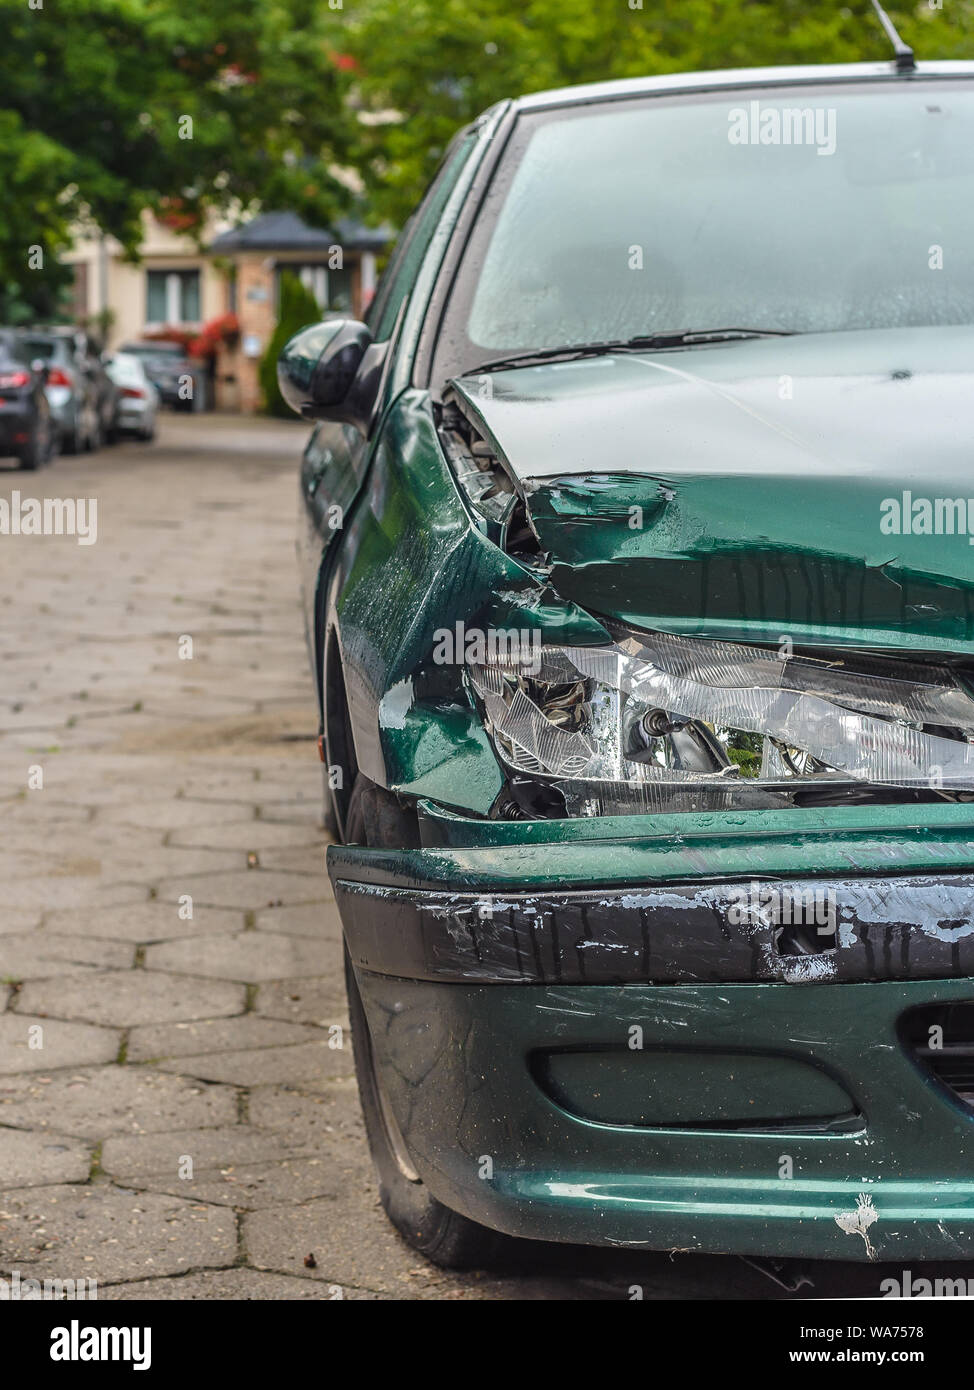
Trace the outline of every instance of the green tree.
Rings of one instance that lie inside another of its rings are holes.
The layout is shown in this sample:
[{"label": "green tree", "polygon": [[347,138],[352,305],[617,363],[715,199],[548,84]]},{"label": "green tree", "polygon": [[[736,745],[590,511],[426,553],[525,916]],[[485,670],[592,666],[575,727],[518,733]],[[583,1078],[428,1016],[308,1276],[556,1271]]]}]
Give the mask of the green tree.
[{"label": "green tree", "polygon": [[206,207],[284,206],[325,225],[349,206],[349,193],[330,170],[347,160],[356,123],[343,102],[344,78],[338,66],[344,22],[342,11],[318,0],[51,0],[33,9],[25,0],[0,0],[0,287],[13,299],[47,305],[58,281],[57,253],[69,245],[72,222],[86,214],[131,250],[138,244],[141,209],[160,209],[182,230],[198,229]]},{"label": "green tree", "polygon": [[[767,65],[882,60],[892,53],[868,0],[680,0],[477,0],[362,0],[351,13],[344,46],[359,67],[354,76],[356,97],[375,113],[397,113],[398,118],[362,129],[360,159],[373,207],[400,225],[422,192],[454,130],[500,99],[563,85],[668,72]],[[974,7],[965,0],[888,0],[887,7],[903,36],[923,59],[974,57]]]},{"label": "green tree", "polygon": [[277,325],[260,364],[259,377],[266,414],[294,418],[293,413],[280,394],[277,382],[277,360],[285,344],[301,329],[320,320],[321,312],[313,295],[294,273],[286,272],[280,277],[279,314]]}]

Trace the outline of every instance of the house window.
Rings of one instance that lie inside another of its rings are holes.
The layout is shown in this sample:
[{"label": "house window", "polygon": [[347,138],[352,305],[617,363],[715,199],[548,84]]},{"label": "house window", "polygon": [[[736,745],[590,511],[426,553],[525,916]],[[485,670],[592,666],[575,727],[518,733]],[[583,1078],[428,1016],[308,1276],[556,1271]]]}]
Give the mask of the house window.
[{"label": "house window", "polygon": [[279,274],[286,272],[296,273],[301,281],[314,297],[321,311],[350,313],[352,309],[352,276],[349,268],[331,268],[326,264],[287,264],[281,263],[278,268]]},{"label": "house window", "polygon": [[147,275],[147,302],[146,319],[149,324],[173,324],[196,323],[200,321],[200,270],[148,270]]}]

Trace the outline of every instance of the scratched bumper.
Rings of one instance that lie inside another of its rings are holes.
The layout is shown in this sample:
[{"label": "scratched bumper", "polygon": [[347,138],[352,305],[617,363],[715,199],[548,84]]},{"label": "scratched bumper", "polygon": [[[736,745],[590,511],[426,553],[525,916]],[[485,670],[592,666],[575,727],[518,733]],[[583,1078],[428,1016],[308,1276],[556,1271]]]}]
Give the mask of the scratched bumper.
[{"label": "scratched bumper", "polygon": [[[525,1237],[568,1242],[813,1258],[922,1260],[974,1258],[974,1111],[919,1057],[915,1011],[974,1001],[974,811],[954,806],[912,808],[849,808],[726,817],[616,818],[607,822],[489,824],[425,808],[422,849],[397,852],[332,845],[327,860],[369,1023],[377,1069],[416,1168],[439,1201],[490,1227]],[[832,894],[835,935],[823,951],[792,956],[776,922],[746,913],[734,922],[735,889],[756,880],[794,898],[813,887]]]},{"label": "scratched bumper", "polygon": [[[483,983],[568,984],[870,981],[951,978],[974,976],[974,824],[971,807],[923,808],[933,823],[921,829],[903,808],[885,808],[880,823],[863,822],[863,811],[795,813],[792,820],[749,812],[718,827],[714,817],[633,817],[615,826],[615,838],[593,837],[593,822],[499,825],[440,815],[432,830],[442,843],[396,852],[353,846],[330,846],[328,864],[352,962],[361,969],[405,979]],[[538,834],[564,836],[536,842]],[[803,919],[805,930],[789,929]]]},{"label": "scratched bumper", "polygon": [[[914,1261],[974,1258],[974,1119],[918,1068],[899,1041],[898,1020],[913,1006],[970,999],[974,994],[972,981],[835,984],[800,990],[785,985],[541,986],[532,989],[403,981],[362,971],[358,976],[382,1079],[417,1171],[439,1201],[488,1226],[522,1237],[566,1242],[811,1258]],[[631,1028],[642,1029],[640,1056],[660,1059],[661,1106],[686,1107],[685,1069],[666,1094],[664,1063],[680,1055],[756,1057],[817,1072],[851,1099],[851,1113],[823,1126],[789,1114],[789,1094],[781,1093],[778,1119],[768,1119],[769,1093],[761,1128],[727,1110],[724,1087],[698,1086],[691,1100],[708,1124],[690,1124],[684,1107],[679,1123],[631,1125],[594,1121],[578,1111],[633,1102]],[[607,1059],[602,1078],[585,1096],[553,1085],[548,1063],[566,1056]]]},{"label": "scratched bumper", "polygon": [[772,885],[789,919],[806,914],[811,920],[808,930],[791,932],[761,904],[758,891],[753,912],[748,906],[748,890],[735,899],[732,884],[676,885],[660,888],[637,884],[625,890],[509,893],[486,890],[478,893],[446,892],[348,880],[336,866],[332,877],[349,952],[355,966],[377,973],[415,980],[523,984],[589,984],[784,981],[790,983],[956,978],[974,975],[974,876],[783,880]]}]

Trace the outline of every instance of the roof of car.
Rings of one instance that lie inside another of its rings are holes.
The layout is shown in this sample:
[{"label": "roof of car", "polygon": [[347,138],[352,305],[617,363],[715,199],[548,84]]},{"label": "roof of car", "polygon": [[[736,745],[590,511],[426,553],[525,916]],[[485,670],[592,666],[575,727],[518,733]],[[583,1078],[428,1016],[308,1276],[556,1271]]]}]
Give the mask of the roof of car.
[{"label": "roof of car", "polygon": [[907,83],[918,78],[974,77],[974,61],[936,61],[917,64],[911,72],[900,72],[893,61],[867,63],[746,68],[669,74],[608,81],[550,90],[520,97],[515,104],[519,110],[528,111],[560,106],[601,102],[639,96],[711,90],[729,90],[781,85],[890,80]]}]

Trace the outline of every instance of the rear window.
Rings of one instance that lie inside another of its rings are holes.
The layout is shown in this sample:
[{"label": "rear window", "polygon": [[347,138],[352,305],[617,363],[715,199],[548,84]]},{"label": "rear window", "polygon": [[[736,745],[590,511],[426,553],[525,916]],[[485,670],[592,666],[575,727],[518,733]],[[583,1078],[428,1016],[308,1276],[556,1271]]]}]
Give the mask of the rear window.
[{"label": "rear window", "polygon": [[50,359],[56,354],[57,343],[51,339],[33,338],[26,338],[21,340],[20,347],[22,355],[32,359],[37,358]]},{"label": "rear window", "polygon": [[112,377],[120,381],[142,382],[144,375],[144,371],[140,360],[132,354],[117,355],[108,366],[108,370]]}]

